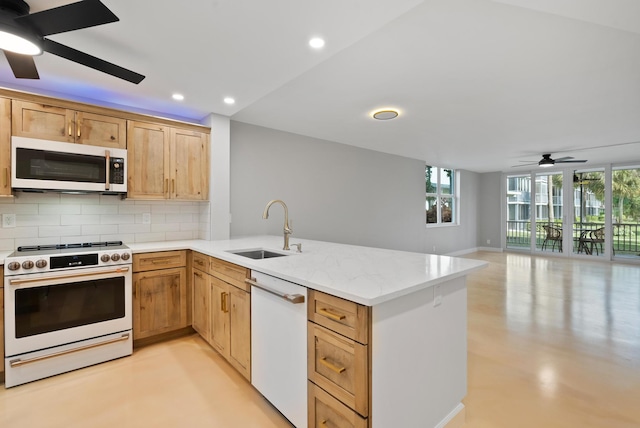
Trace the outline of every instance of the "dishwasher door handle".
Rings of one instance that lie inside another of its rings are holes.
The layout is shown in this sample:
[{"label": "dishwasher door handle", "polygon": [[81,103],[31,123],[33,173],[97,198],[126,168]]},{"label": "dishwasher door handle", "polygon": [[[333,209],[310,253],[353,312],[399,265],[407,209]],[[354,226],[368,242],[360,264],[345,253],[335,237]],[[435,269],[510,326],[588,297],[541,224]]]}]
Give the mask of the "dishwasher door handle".
[{"label": "dishwasher door handle", "polygon": [[251,279],[245,279],[246,283],[277,296],[285,300],[290,303],[294,304],[305,303],[305,296],[301,294],[290,294],[284,293],[259,283],[253,278]]}]

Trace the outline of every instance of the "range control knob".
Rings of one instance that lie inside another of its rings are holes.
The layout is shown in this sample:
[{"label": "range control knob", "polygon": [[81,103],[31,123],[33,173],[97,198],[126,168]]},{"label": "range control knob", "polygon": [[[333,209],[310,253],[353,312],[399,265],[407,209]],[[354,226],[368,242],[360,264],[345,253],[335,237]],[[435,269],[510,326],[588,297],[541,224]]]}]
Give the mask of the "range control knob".
[{"label": "range control knob", "polygon": [[35,264],[37,268],[43,268],[47,266],[47,261],[44,259],[38,259]]},{"label": "range control knob", "polygon": [[120,255],[116,253],[115,253],[111,255],[111,260],[114,261],[114,262],[119,260],[120,259]]},{"label": "range control knob", "polygon": [[33,261],[29,260],[27,260],[22,263],[22,267],[25,269],[29,269],[33,268],[34,264]]},{"label": "range control knob", "polygon": [[101,257],[101,261],[103,262],[107,262],[112,258],[108,255],[110,254],[103,254]]},{"label": "range control knob", "polygon": [[122,260],[126,261],[130,259],[130,254],[128,253],[123,253],[121,256]]},{"label": "range control knob", "polygon": [[15,262],[10,262],[7,266],[8,269],[12,271],[18,270],[20,267],[21,266],[19,262],[17,262],[13,261]]}]

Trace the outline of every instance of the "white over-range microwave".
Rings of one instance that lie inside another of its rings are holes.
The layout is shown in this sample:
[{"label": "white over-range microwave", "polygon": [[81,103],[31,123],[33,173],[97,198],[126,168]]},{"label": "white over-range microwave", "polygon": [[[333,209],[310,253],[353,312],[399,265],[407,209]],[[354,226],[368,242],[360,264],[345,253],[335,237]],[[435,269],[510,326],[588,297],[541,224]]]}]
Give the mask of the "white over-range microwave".
[{"label": "white over-range microwave", "polygon": [[83,192],[94,192],[120,194],[127,192],[127,149],[116,149],[104,147],[27,138],[12,136],[12,150],[11,185],[14,190],[39,191]]}]

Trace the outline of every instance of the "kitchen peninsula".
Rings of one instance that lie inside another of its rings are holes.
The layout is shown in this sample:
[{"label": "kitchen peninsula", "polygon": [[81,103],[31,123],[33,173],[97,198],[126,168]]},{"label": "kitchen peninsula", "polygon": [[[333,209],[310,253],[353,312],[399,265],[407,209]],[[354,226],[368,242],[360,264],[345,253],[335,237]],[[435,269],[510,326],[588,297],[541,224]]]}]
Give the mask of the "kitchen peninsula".
[{"label": "kitchen peninsula", "polygon": [[[217,241],[182,241],[130,244],[133,253],[188,249],[304,286],[309,290],[340,298],[367,308],[369,318],[368,349],[369,399],[366,405],[368,422],[355,414],[353,426],[386,427],[393,426],[414,427],[445,427],[450,421],[464,419],[464,407],[461,402],[466,394],[467,328],[466,275],[486,266],[486,262],[443,256],[389,250],[298,239],[292,239],[292,243],[302,243],[302,252],[282,250],[282,237],[260,236]],[[287,256],[256,260],[232,253],[250,249],[266,249],[287,254]],[[311,401],[313,388],[319,389],[320,394],[329,395],[309,381]],[[314,355],[307,355],[310,362]]]}]

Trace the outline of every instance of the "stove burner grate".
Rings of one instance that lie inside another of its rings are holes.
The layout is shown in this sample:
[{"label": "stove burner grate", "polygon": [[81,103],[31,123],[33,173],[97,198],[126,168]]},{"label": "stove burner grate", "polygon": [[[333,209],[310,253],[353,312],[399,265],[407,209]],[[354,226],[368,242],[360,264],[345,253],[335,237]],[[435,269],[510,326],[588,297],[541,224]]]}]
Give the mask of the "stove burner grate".
[{"label": "stove burner grate", "polygon": [[66,249],[83,248],[103,247],[118,246],[123,245],[123,241],[104,241],[100,242],[92,242],[82,243],[62,244],[41,245],[33,246],[21,246],[17,248],[18,253],[19,252],[48,250]]}]

